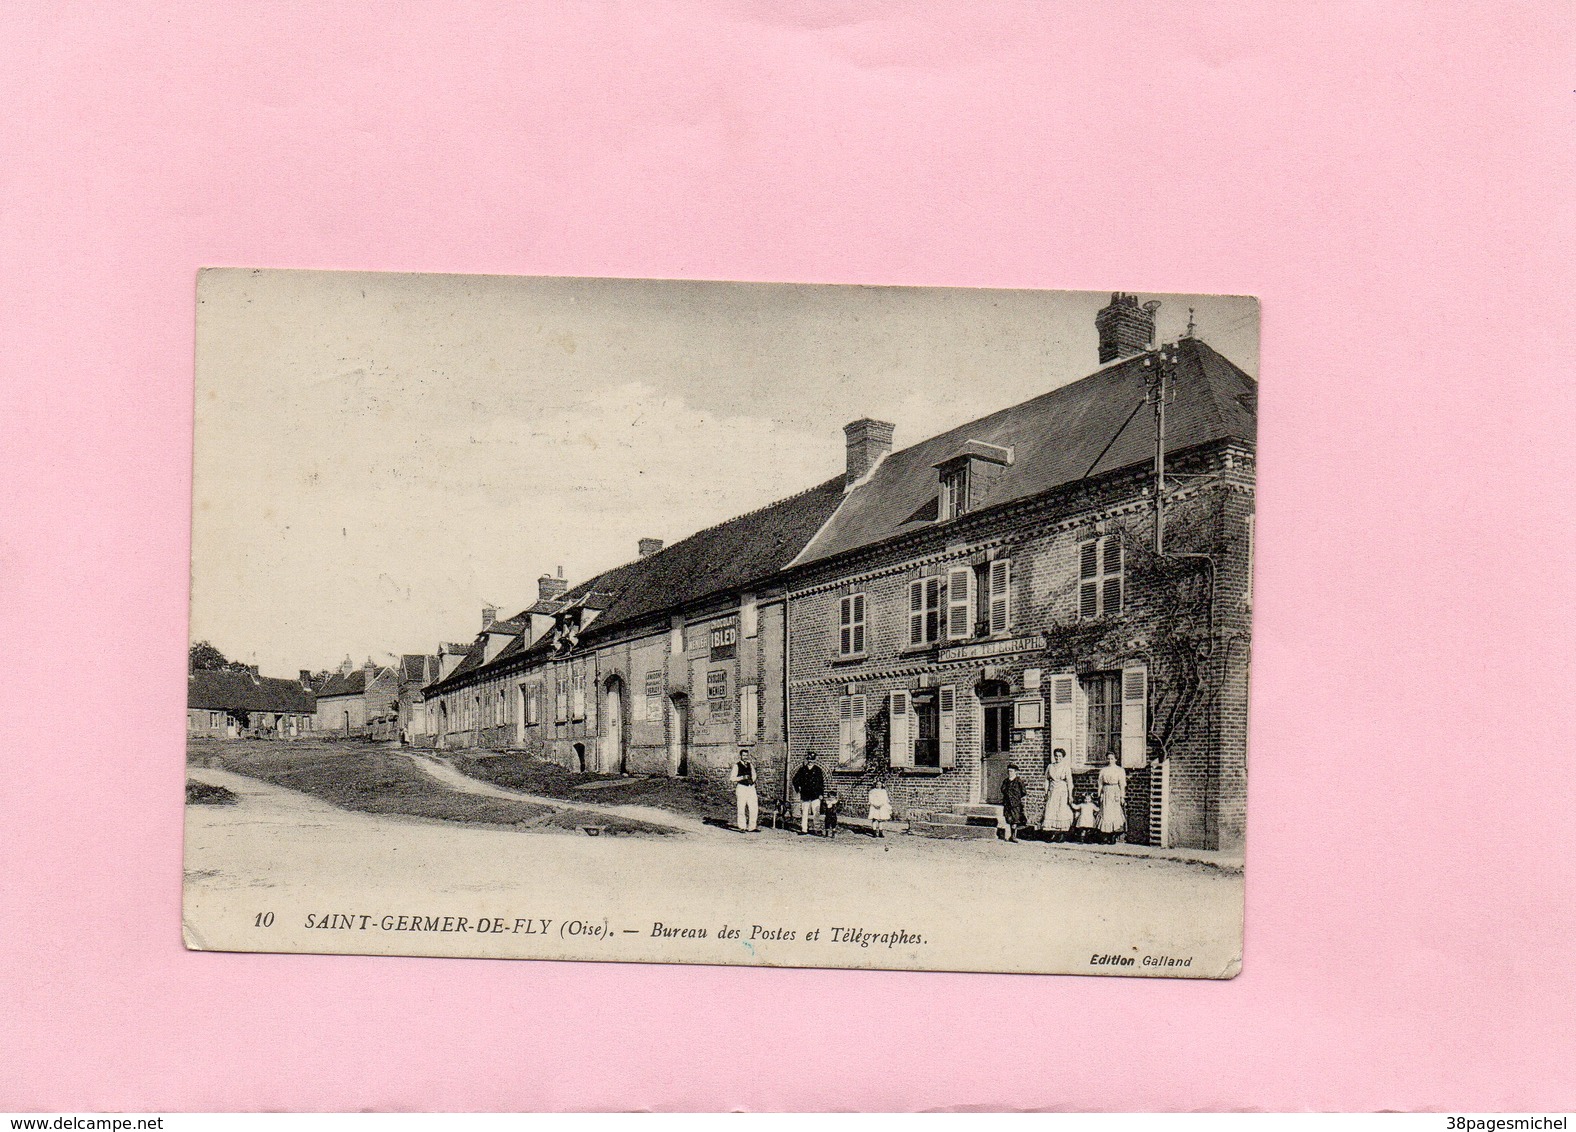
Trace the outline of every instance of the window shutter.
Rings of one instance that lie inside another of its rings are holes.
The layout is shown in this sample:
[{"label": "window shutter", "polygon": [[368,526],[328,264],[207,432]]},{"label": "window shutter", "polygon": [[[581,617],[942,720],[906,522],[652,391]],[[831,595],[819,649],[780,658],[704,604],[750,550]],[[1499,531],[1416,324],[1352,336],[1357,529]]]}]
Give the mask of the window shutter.
[{"label": "window shutter", "polygon": [[840,602],[839,620],[840,636],[840,651],[841,655],[847,655],[855,651],[853,647],[853,597],[843,597]]},{"label": "window shutter", "polygon": [[739,731],[741,741],[752,742],[758,737],[759,727],[758,695],[757,686],[752,684],[740,686]]},{"label": "window shutter", "polygon": [[1147,702],[1148,698],[1147,667],[1141,665],[1123,668],[1122,677],[1121,766],[1129,769],[1147,767]]},{"label": "window shutter", "polygon": [[741,636],[746,639],[758,636],[758,605],[754,595],[745,595],[741,601],[740,618],[740,628]]},{"label": "window shutter", "polygon": [[909,640],[911,645],[919,645],[925,643],[924,633],[925,581],[921,579],[910,583],[910,609]]},{"label": "window shutter", "polygon": [[851,706],[850,719],[850,751],[852,760],[855,765],[863,765],[866,755],[867,721],[867,697],[862,694],[849,697]]},{"label": "window shutter", "polygon": [[1066,751],[1070,765],[1076,766],[1077,755],[1075,741],[1077,726],[1075,695],[1076,676],[1067,674],[1059,674],[1051,677],[1051,726],[1050,747],[1052,751],[1059,747]]},{"label": "window shutter", "polygon": [[845,767],[851,762],[852,730],[851,724],[852,716],[852,697],[844,696],[839,698],[839,729],[838,764]]},{"label": "window shutter", "polygon": [[1074,677],[1072,681],[1073,703],[1073,723],[1072,746],[1070,750],[1070,759],[1075,771],[1089,770],[1089,704],[1087,691],[1082,681]]},{"label": "window shutter", "polygon": [[975,576],[971,567],[956,567],[948,571],[947,618],[947,638],[952,639],[965,639],[973,635],[973,615]]},{"label": "window shutter", "polygon": [[585,671],[582,676],[582,695],[584,702],[583,711],[588,727],[594,730],[596,726],[597,708],[597,696],[592,671]]},{"label": "window shutter", "polygon": [[1123,545],[1120,536],[1107,536],[1104,540],[1103,562],[1105,579],[1103,583],[1102,612],[1104,616],[1114,616],[1122,613],[1123,599]]},{"label": "window shutter", "polygon": [[993,634],[1007,631],[1010,625],[1011,560],[999,559],[990,563],[989,587],[990,593],[990,630]]},{"label": "window shutter", "polygon": [[911,719],[909,699],[907,691],[894,691],[889,694],[889,762],[892,767],[912,767],[914,763],[911,729]]},{"label": "window shutter", "polygon": [[856,594],[851,597],[852,615],[851,631],[852,649],[853,653],[863,653],[866,648],[865,640],[866,630],[865,623],[866,619],[865,612],[866,598],[864,594]]},{"label": "window shutter", "polygon": [[1080,544],[1079,584],[1079,612],[1081,618],[1090,619],[1098,616],[1099,587],[1098,582],[1098,540],[1091,540]]},{"label": "window shutter", "polygon": [[956,763],[956,717],[955,686],[947,685],[938,688],[939,714],[939,736],[940,766],[944,769],[952,769]]}]

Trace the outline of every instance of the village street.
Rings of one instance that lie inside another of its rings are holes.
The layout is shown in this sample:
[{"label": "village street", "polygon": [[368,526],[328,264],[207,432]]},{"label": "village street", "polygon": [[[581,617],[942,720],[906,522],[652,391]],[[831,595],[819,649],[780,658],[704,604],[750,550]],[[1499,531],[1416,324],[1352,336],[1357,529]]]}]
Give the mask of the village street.
[{"label": "village street", "polygon": [[[846,833],[834,842],[777,830],[748,835],[718,829],[653,836],[591,836],[561,826],[527,831],[350,812],[304,794],[217,769],[192,768],[192,779],[226,787],[240,796],[236,805],[186,807],[187,944],[200,949],[305,951],[799,965],[865,966],[1219,976],[1236,970],[1242,917],[1242,876],[1237,870],[1036,843],[942,842],[907,835],[876,839]],[[1188,961],[1179,971],[1158,964]]]}]

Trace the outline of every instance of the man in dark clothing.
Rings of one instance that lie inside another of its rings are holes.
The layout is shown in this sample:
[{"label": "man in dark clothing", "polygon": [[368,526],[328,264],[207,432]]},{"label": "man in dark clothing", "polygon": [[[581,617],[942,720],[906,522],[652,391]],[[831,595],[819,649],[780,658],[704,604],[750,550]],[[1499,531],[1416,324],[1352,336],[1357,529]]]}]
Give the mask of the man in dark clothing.
[{"label": "man in dark clothing", "polygon": [[1001,789],[1004,821],[1007,828],[1007,840],[1015,843],[1018,839],[1018,829],[1027,824],[1024,803],[1026,792],[1025,782],[1019,777],[1017,767],[1009,764]]},{"label": "man in dark clothing", "polygon": [[814,750],[806,752],[805,761],[795,772],[791,784],[798,800],[801,829],[801,834],[808,834],[811,811],[818,809],[825,787],[824,773],[818,763]]}]

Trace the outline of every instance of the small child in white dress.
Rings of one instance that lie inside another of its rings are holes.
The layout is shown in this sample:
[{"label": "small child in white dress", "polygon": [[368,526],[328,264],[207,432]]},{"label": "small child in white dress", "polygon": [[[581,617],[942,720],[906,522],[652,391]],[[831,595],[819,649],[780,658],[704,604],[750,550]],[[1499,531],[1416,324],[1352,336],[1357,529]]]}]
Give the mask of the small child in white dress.
[{"label": "small child in white dress", "polygon": [[1086,792],[1078,803],[1073,806],[1076,815],[1075,822],[1075,840],[1082,842],[1090,841],[1095,832],[1098,820],[1098,807],[1093,792]]},{"label": "small child in white dress", "polygon": [[891,819],[891,803],[887,792],[882,782],[878,781],[870,789],[868,799],[868,817],[872,824],[874,837],[885,837],[884,824]]}]

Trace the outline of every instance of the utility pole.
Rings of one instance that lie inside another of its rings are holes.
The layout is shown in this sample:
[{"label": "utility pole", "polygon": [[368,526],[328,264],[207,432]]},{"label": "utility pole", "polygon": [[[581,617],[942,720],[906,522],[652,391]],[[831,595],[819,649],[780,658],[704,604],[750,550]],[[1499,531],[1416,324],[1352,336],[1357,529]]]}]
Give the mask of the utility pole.
[{"label": "utility pole", "polygon": [[1156,427],[1154,548],[1157,556],[1164,556],[1164,503],[1166,488],[1165,459],[1166,424],[1166,404],[1176,396],[1171,380],[1178,358],[1175,344],[1161,347],[1145,359],[1143,364],[1148,372],[1148,384],[1145,400],[1154,407]]}]

